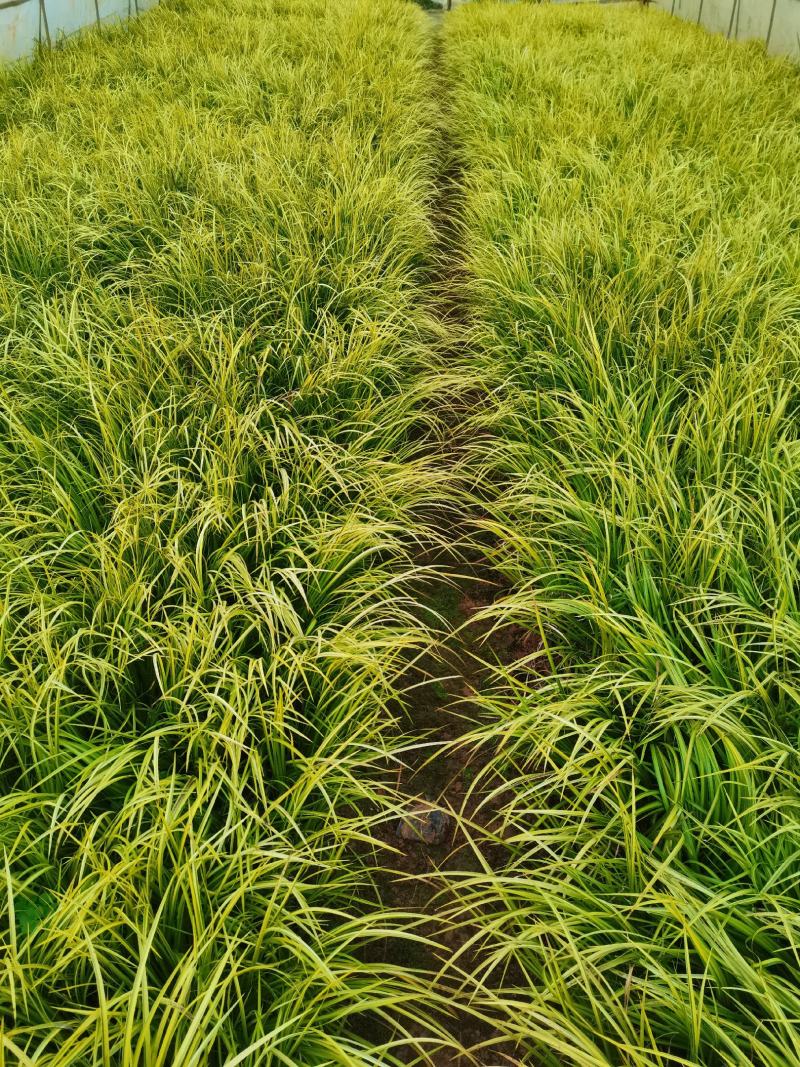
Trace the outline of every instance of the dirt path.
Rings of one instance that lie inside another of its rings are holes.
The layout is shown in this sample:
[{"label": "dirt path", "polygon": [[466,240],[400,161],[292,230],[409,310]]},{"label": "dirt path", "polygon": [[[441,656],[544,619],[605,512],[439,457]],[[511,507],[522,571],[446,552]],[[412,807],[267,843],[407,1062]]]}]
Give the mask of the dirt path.
[{"label": "dirt path", "polygon": [[[436,521],[449,547],[417,561],[438,574],[419,590],[421,602],[447,622],[447,632],[434,652],[415,664],[407,676],[404,732],[415,741],[407,750],[395,783],[406,815],[384,828],[387,855],[377,858],[385,866],[379,875],[384,906],[415,911],[428,919],[422,930],[435,945],[408,944],[405,963],[435,975],[445,968],[442,989],[462,975],[468,981],[480,962],[463,948],[474,931],[468,927],[448,928],[441,917],[454,900],[452,874],[498,866],[503,850],[491,803],[483,803],[503,784],[481,778],[485,757],[461,742],[480,720],[480,707],[474,701],[491,672],[491,664],[532,654],[529,635],[511,626],[497,633],[475,616],[503,592],[502,582],[489,568],[476,542],[475,513],[468,504],[460,515],[442,514]],[[442,25],[448,15],[436,11],[429,14],[435,41],[432,58],[442,112],[440,181],[431,213],[437,235],[435,305],[444,362],[455,362],[456,351],[469,343],[458,225],[462,199],[461,176],[448,137],[447,107],[449,86],[443,72]],[[441,1022],[452,1036],[455,1051],[432,1052],[427,1062],[438,1067],[497,1067],[521,1063],[493,1025],[477,1012],[463,1010]],[[466,393],[455,399],[447,424],[447,441],[443,443],[444,461],[457,468],[466,452],[465,415],[481,398]]]}]

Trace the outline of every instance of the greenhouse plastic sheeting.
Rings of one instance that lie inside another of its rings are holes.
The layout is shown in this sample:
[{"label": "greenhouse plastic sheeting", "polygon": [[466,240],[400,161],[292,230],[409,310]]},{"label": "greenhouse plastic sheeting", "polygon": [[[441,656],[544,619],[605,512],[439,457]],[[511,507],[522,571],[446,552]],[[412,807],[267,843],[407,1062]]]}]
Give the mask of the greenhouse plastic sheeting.
[{"label": "greenhouse plastic sheeting", "polygon": [[80,29],[97,23],[127,18],[152,5],[156,0],[0,0],[0,60],[11,60],[27,55],[32,52],[37,42],[53,42]]},{"label": "greenhouse plastic sheeting", "polygon": [[656,6],[679,17],[698,23],[713,32],[719,32],[735,40],[746,40],[759,39],[766,42],[771,52],[791,55],[800,58],[800,0],[655,0]]}]

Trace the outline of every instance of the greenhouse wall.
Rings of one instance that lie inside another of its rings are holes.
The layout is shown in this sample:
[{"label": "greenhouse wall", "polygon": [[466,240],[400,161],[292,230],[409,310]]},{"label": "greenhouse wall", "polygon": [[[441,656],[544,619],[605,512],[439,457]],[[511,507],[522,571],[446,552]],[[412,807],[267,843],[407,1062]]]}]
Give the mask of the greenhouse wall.
[{"label": "greenhouse wall", "polygon": [[0,0],[0,60],[13,60],[31,53],[37,43],[55,42],[62,37],[94,24],[124,19],[132,16],[152,5],[157,0]]},{"label": "greenhouse wall", "polygon": [[779,54],[787,54],[800,58],[800,0],[655,0],[656,6],[679,17],[696,22],[711,31],[724,34],[734,40],[746,40],[759,39],[765,41],[770,51]]}]

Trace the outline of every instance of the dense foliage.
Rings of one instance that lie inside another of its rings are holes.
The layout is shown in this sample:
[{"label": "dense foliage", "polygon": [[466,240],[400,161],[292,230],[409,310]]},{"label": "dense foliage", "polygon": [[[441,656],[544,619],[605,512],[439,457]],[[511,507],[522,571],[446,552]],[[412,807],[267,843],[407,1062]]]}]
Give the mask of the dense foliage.
[{"label": "dense foliage", "polygon": [[515,587],[498,614],[541,632],[547,651],[499,678],[486,740],[499,751],[492,767],[515,785],[502,791],[510,856],[504,869],[464,881],[461,917],[473,913],[485,929],[486,967],[507,984],[506,1007],[532,1062],[544,1064],[795,1064],[800,1056],[797,948],[800,944],[800,786],[797,751],[800,648],[800,210],[796,182],[800,145],[800,71],[765,57],[760,47],[736,48],[665,16],[629,8],[478,5],[457,11],[446,27],[447,75],[455,89],[454,144],[464,169],[463,244],[479,378],[489,391],[474,449],[474,467],[499,545],[495,558]]},{"label": "dense foliage", "polygon": [[[471,4],[446,17],[441,55],[434,20],[399,0],[168,0],[129,27],[93,32],[0,75],[0,305],[0,1065],[64,1067],[351,1067],[511,1062],[552,1067],[788,1067],[800,1061],[800,202],[800,71],[639,6]],[[389,844],[404,855],[400,761],[437,759],[429,737],[400,732],[399,713],[423,687],[483,717],[459,737],[450,717],[441,759],[459,778],[458,860],[419,847],[405,867],[408,908],[388,907]],[[476,624],[459,652],[438,651],[430,624],[448,617]],[[476,634],[484,636],[490,683],[477,696],[470,685]]]},{"label": "dense foliage", "polygon": [[400,968],[370,963],[369,944],[406,930],[411,920],[384,914],[373,900],[361,853],[379,809],[371,767],[386,749],[399,675],[410,654],[427,640],[409,602],[410,552],[423,533],[414,514],[438,478],[423,455],[421,339],[426,317],[419,289],[432,238],[425,208],[432,182],[429,41],[420,11],[381,0],[168,3],[128,28],[93,35],[5,72],[2,83],[0,302],[4,343],[0,365],[0,834],[4,867],[0,900],[0,1061],[72,1065],[311,1064],[393,1062],[393,1053],[358,1035],[356,1016],[369,1007],[391,1019],[384,1040],[402,1043],[405,1017],[425,1015],[428,990]]}]

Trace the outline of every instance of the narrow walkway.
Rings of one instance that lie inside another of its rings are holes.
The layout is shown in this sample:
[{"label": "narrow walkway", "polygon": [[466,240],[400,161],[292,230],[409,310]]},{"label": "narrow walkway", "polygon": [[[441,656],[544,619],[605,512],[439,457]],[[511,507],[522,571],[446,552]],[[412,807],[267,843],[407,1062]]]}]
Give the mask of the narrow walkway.
[{"label": "narrow walkway", "polygon": [[[435,653],[417,663],[407,679],[408,695],[405,732],[416,741],[408,750],[396,783],[407,815],[386,829],[386,843],[393,851],[381,875],[383,902],[390,909],[412,910],[431,919],[422,930],[438,948],[409,943],[407,964],[435,975],[465,946],[472,932],[469,928],[448,929],[438,916],[452,902],[454,890],[448,876],[458,871],[479,871],[483,863],[498,866],[503,848],[491,826],[491,811],[481,803],[500,783],[478,780],[484,760],[460,741],[478,722],[481,708],[472,700],[480,691],[492,662],[504,662],[531,651],[518,645],[526,638],[511,627],[494,634],[474,617],[501,593],[501,583],[482,557],[467,493],[461,513],[443,512],[436,522],[450,547],[418,561],[439,576],[420,590],[420,601],[447,622],[449,629]],[[443,114],[440,131],[441,167],[438,194],[431,213],[437,234],[435,311],[443,363],[450,362],[467,341],[458,224],[462,195],[460,172],[450,143],[447,116],[449,85],[443,71],[442,32],[446,12],[432,10],[429,15],[435,43],[431,58]],[[494,1026],[477,1013],[462,1010],[440,1023],[452,1036],[453,1050],[430,1054],[429,1062],[437,1067],[498,1067],[520,1063]],[[467,443],[464,426],[479,397],[466,394],[454,398],[443,459],[455,470],[463,460]],[[442,983],[469,982],[479,963],[464,951]]]}]

